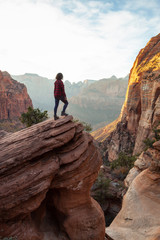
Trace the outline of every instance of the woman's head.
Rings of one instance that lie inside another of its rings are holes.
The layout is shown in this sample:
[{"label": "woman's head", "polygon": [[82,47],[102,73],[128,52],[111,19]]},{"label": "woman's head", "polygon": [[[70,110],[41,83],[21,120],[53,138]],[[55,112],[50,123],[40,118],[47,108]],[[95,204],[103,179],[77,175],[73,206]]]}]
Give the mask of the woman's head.
[{"label": "woman's head", "polygon": [[56,76],[57,81],[58,80],[62,80],[63,78],[63,74],[62,73],[58,73]]}]

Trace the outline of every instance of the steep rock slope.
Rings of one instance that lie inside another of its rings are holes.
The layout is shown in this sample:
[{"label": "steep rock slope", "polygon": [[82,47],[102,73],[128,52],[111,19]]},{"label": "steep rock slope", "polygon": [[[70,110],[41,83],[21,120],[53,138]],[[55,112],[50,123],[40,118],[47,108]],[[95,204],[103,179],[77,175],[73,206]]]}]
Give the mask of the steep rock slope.
[{"label": "steep rock slope", "polygon": [[135,61],[130,73],[129,79],[129,83],[125,102],[122,108],[121,113],[118,119],[114,122],[104,128],[100,129],[93,133],[93,136],[100,142],[102,142],[102,148],[105,149],[105,157],[111,161],[117,158],[119,151],[132,151],[133,149],[133,154],[141,153],[144,147],[143,140],[149,137],[152,133],[152,129],[157,125],[160,120],[160,34],[156,35],[158,36],[152,38],[148,43],[145,48],[140,51]]},{"label": "steep rock slope", "polygon": [[160,176],[160,141],[154,142],[153,149],[148,149],[147,151],[142,153],[135,163],[134,168],[130,170],[130,172],[125,181],[129,188],[123,200],[122,208],[121,210],[112,223],[106,230],[107,235],[114,240],[120,240],[118,239],[129,240],[127,239],[134,240],[136,239],[141,240],[156,240],[160,239]]},{"label": "steep rock slope", "polygon": [[16,119],[21,116],[21,113],[25,112],[29,106],[32,106],[32,102],[27,92],[27,90],[24,84],[21,84],[16,81],[13,79],[11,77],[7,72],[1,72],[0,70],[0,120],[9,120]]},{"label": "steep rock slope", "polygon": [[102,162],[98,151],[94,144],[91,136],[83,131],[82,125],[73,123],[71,115],[56,121],[51,119],[15,133],[5,135],[0,140],[0,237],[16,237],[20,240],[49,240],[53,239],[64,240],[104,240],[105,224],[103,212],[97,202],[90,197],[90,189],[98,174],[98,171]]},{"label": "steep rock slope", "polygon": [[0,70],[0,130],[4,130],[8,132],[14,132],[18,130],[23,128],[25,126],[20,122],[19,118],[24,111],[25,113],[30,105],[32,108],[32,102],[27,92],[26,86],[25,85],[20,83],[13,79],[12,78],[7,72],[1,72]]}]

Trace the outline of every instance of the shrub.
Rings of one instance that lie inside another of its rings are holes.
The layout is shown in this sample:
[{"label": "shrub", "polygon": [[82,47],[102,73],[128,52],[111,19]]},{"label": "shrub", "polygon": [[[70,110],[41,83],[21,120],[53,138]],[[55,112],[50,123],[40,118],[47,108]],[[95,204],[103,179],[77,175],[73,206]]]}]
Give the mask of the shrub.
[{"label": "shrub", "polygon": [[78,122],[82,124],[84,128],[84,131],[89,132],[93,131],[92,130],[92,128],[91,124],[87,123],[83,121],[82,122],[78,119],[75,119],[72,121],[77,122]]},{"label": "shrub", "polygon": [[158,129],[154,128],[153,131],[155,134],[155,138],[157,141],[160,140],[160,129]]},{"label": "shrub", "polygon": [[124,180],[127,175],[129,171],[129,168],[127,167],[119,167],[115,169],[114,168],[113,172],[112,172],[115,177],[122,181]]},{"label": "shrub", "polygon": [[152,140],[148,138],[143,141],[145,144],[146,145],[145,150],[147,150],[149,148],[153,148],[153,144],[155,141],[156,140]]},{"label": "shrub", "polygon": [[26,113],[22,113],[21,118],[20,116],[20,121],[28,127],[32,126],[33,125],[41,122],[47,119],[48,118],[48,114],[47,111],[42,112],[38,109],[40,108],[34,109],[31,107],[29,107],[27,112]]},{"label": "shrub", "polygon": [[120,167],[126,167],[130,169],[134,166],[134,163],[136,159],[136,156],[130,156],[124,153],[125,152],[120,152],[118,158],[112,162],[110,164],[111,169],[114,169]]},{"label": "shrub", "polygon": [[101,204],[103,204],[106,199],[108,195],[108,191],[110,183],[110,179],[108,179],[104,176],[103,172],[100,172],[97,179],[96,180],[95,185],[94,196],[95,200],[96,200]]},{"label": "shrub", "polygon": [[84,127],[84,130],[87,132],[91,132],[92,131],[92,127],[91,124],[87,123],[83,121],[84,122],[81,122]]},{"label": "shrub", "polygon": [[144,150],[146,151],[148,148],[153,148],[153,143],[160,140],[160,129],[157,129],[157,127],[158,127],[160,123],[156,126],[156,127],[151,130],[154,132],[154,138],[150,139],[148,138],[143,141],[146,146]]},{"label": "shrub", "polygon": [[111,169],[113,170],[113,174],[120,180],[124,180],[124,179],[127,175],[129,171],[134,165],[134,163],[137,158],[137,156],[132,156],[125,154],[127,153],[121,152],[120,151],[118,158],[112,162],[110,164]]}]

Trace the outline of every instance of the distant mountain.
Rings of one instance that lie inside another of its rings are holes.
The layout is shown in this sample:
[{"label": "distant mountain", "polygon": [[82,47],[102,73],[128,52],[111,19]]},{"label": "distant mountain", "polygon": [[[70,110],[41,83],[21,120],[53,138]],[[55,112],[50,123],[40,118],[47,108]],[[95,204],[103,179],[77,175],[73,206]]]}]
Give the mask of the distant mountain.
[{"label": "distant mountain", "polygon": [[77,83],[70,83],[68,80],[64,82],[66,94],[68,99],[69,99],[74,96],[77,96],[81,91],[89,86],[93,83],[97,81],[93,80],[84,80],[83,82],[81,81]]},{"label": "distant mountain", "polygon": [[[102,79],[98,81],[94,80],[87,80],[81,81],[77,83],[70,83],[68,80],[64,82],[66,94],[69,101],[68,113],[72,114],[74,117],[92,124],[94,130],[98,128],[102,127],[116,119],[119,115],[121,108],[125,98],[125,95],[128,84],[128,75],[124,78],[117,78],[115,75],[110,78],[106,79]],[[50,116],[53,116],[54,100],[53,94],[54,80],[43,77],[36,74],[27,73],[23,75],[13,75],[12,77],[18,81],[25,84],[28,90],[28,92],[32,100],[34,108],[38,107],[42,110],[48,110]],[[61,108],[60,105],[59,112]]]},{"label": "distant mountain", "polygon": [[111,76],[113,77],[106,79],[102,79],[98,81],[94,82],[87,87],[81,90],[79,94],[78,95],[71,98],[70,101],[69,108],[69,112],[79,119],[90,123],[93,127],[93,129],[96,129],[106,125],[114,120],[118,117],[123,103],[125,99],[125,96],[128,84],[128,75],[124,78],[116,78],[115,76]]},{"label": "distant mountain", "polygon": [[[53,111],[54,103],[53,88],[54,90],[54,80],[39,76],[40,75],[29,73],[27,73],[23,75],[12,75],[13,78],[21,83],[25,84],[27,88],[29,94],[32,100],[34,108],[39,108],[43,110]],[[72,83],[71,84],[68,80],[64,82],[66,94],[68,98],[68,99],[79,94],[81,90],[87,87],[92,83],[96,81],[92,80],[85,80],[84,82]]]},{"label": "distant mountain", "polygon": [[25,87],[26,85],[30,97],[31,97],[34,108],[39,108],[42,110],[48,110],[48,111],[52,109],[54,104],[53,93],[53,80],[43,77],[40,76],[36,74],[27,73],[23,75],[12,75],[13,78],[21,83],[25,84]]}]

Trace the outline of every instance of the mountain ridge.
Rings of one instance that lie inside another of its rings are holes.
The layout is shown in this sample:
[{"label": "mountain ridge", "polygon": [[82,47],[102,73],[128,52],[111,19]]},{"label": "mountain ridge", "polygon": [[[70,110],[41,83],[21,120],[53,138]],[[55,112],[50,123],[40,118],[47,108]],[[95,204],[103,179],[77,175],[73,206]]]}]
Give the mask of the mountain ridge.
[{"label": "mountain ridge", "polygon": [[[74,83],[70,83],[68,80],[64,81],[65,89],[67,97],[69,100],[68,112],[78,119],[90,123],[93,127],[93,129],[100,126],[103,126],[117,118],[120,112],[124,97],[126,92],[128,81],[128,75],[124,78],[117,78],[115,75],[110,78],[106,78],[98,80],[93,80],[87,79],[82,82]],[[54,101],[53,90],[54,84],[54,80],[48,79],[40,76],[36,74],[31,74],[29,73],[27,74],[17,76],[13,75],[13,79],[14,78],[27,86],[28,91],[33,102],[34,107],[37,108],[37,107],[43,110],[48,110],[50,116],[53,116]],[[110,91],[103,92],[103,89],[107,89],[107,81]],[[97,115],[95,115],[95,110],[99,111]],[[113,110],[113,103],[115,103],[115,106]],[[118,96],[118,90],[120,94]],[[106,103],[104,102],[106,98]],[[104,110],[106,106],[106,111]],[[123,99],[119,99],[122,97]],[[119,87],[115,86],[118,85]]]}]

